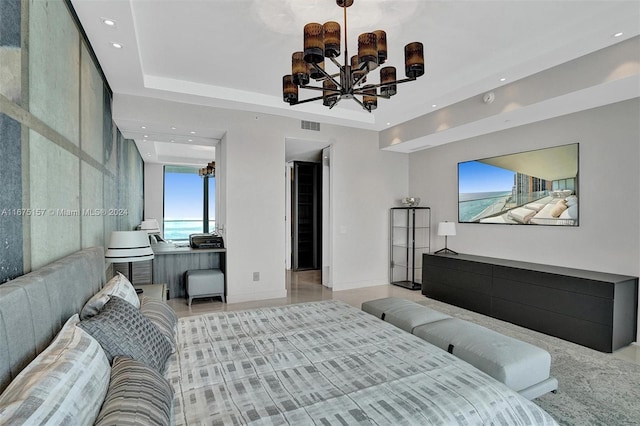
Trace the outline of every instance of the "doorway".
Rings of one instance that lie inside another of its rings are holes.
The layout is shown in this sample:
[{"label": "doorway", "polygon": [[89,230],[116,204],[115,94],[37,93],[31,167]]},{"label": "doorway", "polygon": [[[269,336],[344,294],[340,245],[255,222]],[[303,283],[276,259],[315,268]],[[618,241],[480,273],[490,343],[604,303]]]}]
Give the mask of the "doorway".
[{"label": "doorway", "polygon": [[331,287],[330,195],[330,171],[329,164],[330,146],[328,141],[315,141],[286,138],[286,256],[286,268],[288,276],[305,271],[314,271],[314,273],[303,275],[317,277],[318,283]]}]

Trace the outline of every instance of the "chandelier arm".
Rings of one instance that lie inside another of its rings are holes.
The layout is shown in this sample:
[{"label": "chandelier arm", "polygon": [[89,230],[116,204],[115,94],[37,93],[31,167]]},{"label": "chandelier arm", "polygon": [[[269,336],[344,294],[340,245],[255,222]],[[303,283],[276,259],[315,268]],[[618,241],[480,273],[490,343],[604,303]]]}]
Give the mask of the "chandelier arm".
[{"label": "chandelier arm", "polygon": [[302,100],[297,101],[291,105],[295,105],[310,102],[320,100],[324,99],[323,98],[323,96],[318,96],[320,97],[316,97]]},{"label": "chandelier arm", "polygon": [[340,70],[343,67],[342,64],[339,63],[334,57],[330,57],[330,59]]},{"label": "chandelier arm", "polygon": [[[353,94],[356,95],[367,96],[386,99],[391,99],[391,97],[392,96],[375,93],[377,94],[368,93],[363,89],[358,89],[353,91]],[[370,89],[372,88],[367,88]]]},{"label": "chandelier arm", "polygon": [[302,86],[301,88],[314,90],[319,91],[323,91],[328,92],[334,94],[342,94],[342,91],[339,89],[333,89],[321,87],[313,86]]},{"label": "chandelier arm", "polygon": [[332,81],[338,88],[342,87],[342,84],[335,80],[333,76],[329,74],[315,63],[313,63],[314,68],[322,74],[328,79]]}]

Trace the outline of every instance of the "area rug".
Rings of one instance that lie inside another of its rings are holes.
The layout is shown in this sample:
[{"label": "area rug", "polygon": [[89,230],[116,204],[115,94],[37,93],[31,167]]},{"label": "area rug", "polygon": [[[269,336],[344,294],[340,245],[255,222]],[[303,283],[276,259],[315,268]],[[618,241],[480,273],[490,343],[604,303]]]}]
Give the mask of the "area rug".
[{"label": "area rug", "polygon": [[476,323],[501,333],[543,348],[550,353],[552,358],[551,373],[559,382],[559,389],[557,393],[550,393],[538,398],[533,401],[554,417],[560,425],[583,426],[593,425],[606,426],[640,425],[640,365],[563,340],[447,304],[430,299],[417,302],[452,316]]}]

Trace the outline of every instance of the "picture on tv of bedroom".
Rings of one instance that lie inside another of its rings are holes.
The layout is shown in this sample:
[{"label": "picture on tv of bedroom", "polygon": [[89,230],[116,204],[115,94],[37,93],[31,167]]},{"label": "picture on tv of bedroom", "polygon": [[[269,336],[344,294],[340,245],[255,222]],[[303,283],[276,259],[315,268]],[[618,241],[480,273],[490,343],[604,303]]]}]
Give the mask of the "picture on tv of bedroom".
[{"label": "picture on tv of bedroom", "polygon": [[579,143],[565,145],[458,163],[458,222],[463,223],[475,223],[532,225],[578,226],[579,185],[578,180]]}]

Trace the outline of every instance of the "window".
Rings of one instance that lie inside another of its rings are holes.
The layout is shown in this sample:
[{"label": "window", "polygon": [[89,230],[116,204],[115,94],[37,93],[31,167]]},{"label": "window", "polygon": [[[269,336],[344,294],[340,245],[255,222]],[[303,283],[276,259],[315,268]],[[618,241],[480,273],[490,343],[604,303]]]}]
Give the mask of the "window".
[{"label": "window", "polygon": [[168,240],[187,240],[190,234],[197,233],[207,233],[215,230],[215,177],[203,178],[198,175],[198,168],[182,166],[164,166],[164,238]]}]

